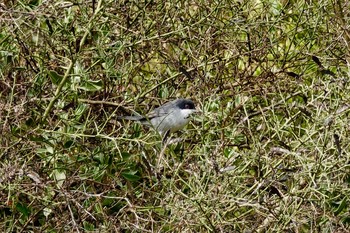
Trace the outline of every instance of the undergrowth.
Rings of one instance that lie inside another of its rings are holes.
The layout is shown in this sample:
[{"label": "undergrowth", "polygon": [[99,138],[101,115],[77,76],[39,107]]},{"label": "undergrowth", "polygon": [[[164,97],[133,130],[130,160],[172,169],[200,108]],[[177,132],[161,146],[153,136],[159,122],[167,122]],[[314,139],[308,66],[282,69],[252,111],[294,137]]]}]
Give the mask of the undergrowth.
[{"label": "undergrowth", "polygon": [[[268,232],[347,232],[350,224],[349,205],[350,198],[349,131],[348,117],[349,111],[349,7],[347,1],[227,1],[78,1],[13,1],[0,2],[0,201],[0,229],[4,232]],[[185,131],[173,136],[182,138],[183,142],[163,148],[160,136],[151,129],[132,122],[117,121],[116,116],[138,113],[143,114],[168,101],[180,97],[192,99],[203,113],[195,116]]]}]

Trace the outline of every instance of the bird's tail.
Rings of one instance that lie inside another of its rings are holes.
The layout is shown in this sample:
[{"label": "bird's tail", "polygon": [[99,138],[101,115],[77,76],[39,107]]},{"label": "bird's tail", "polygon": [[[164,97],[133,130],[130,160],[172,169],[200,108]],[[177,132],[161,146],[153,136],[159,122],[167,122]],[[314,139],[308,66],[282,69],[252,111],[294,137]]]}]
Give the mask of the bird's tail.
[{"label": "bird's tail", "polygon": [[142,116],[117,116],[118,121],[119,120],[124,120],[122,119],[127,120],[140,121],[144,121],[142,120],[146,119]]}]

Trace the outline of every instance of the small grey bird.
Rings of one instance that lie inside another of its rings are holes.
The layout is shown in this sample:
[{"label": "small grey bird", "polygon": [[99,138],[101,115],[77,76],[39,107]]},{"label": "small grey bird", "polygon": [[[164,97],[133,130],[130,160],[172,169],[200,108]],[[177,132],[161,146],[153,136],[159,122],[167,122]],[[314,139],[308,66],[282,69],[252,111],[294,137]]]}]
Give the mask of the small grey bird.
[{"label": "small grey bird", "polygon": [[152,125],[165,139],[169,133],[173,133],[183,128],[187,125],[190,120],[190,116],[194,113],[199,112],[196,108],[192,100],[186,99],[176,99],[165,104],[160,106],[161,107],[156,108],[145,116],[122,116],[117,118],[119,119],[134,120],[146,125]]}]

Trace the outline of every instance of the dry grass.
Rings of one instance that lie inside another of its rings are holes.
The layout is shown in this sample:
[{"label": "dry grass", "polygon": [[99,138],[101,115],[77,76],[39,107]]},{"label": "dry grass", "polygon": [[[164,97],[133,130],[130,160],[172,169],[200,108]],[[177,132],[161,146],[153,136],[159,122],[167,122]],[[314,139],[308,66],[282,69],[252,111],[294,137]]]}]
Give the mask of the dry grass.
[{"label": "dry grass", "polygon": [[[191,1],[77,1],[13,1],[0,2],[0,127],[2,134],[0,141],[0,229],[4,232],[223,232],[347,232],[349,227],[350,178],[349,131],[349,58],[348,3],[340,1],[256,1],[252,0],[211,2]],[[195,118],[181,136],[186,142],[169,146],[163,153],[160,139],[153,131],[132,123],[125,126],[115,120],[115,115],[122,115],[134,109],[141,113],[175,97],[193,98],[204,114]]]}]

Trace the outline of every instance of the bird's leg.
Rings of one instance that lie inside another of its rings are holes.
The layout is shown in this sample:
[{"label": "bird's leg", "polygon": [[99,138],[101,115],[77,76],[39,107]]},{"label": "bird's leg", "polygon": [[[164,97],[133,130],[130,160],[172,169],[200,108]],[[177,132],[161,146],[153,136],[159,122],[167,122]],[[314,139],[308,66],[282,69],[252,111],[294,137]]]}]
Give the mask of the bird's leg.
[{"label": "bird's leg", "polygon": [[177,143],[183,141],[181,138],[171,138],[170,135],[170,130],[168,130],[164,135],[162,141],[163,146],[166,147],[168,145]]},{"label": "bird's leg", "polygon": [[[162,141],[162,148],[160,154],[158,158],[157,167],[156,165],[157,169],[157,173],[161,170],[160,163],[161,165],[161,161],[164,156],[165,152],[166,149],[169,144],[170,138],[168,138],[170,131],[169,129],[165,134]],[[168,166],[169,168],[169,164],[167,164]],[[165,160],[164,160],[165,162],[167,161]]]},{"label": "bird's leg", "polygon": [[162,144],[165,145],[167,144],[167,140],[170,134],[170,130],[167,130],[164,135],[162,140]]}]

